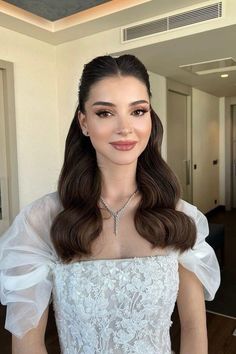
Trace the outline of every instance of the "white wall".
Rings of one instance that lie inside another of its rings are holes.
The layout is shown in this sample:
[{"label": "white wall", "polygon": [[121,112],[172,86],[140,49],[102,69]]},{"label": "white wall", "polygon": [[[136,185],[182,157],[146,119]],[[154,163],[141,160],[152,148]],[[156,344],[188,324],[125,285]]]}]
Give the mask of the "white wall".
[{"label": "white wall", "polygon": [[37,40],[7,29],[0,27],[0,59],[14,63],[15,102],[16,110],[16,126],[19,176],[19,188],[20,208],[42,195],[55,189],[59,170],[59,133],[57,103],[56,70],[56,66],[55,47]]},{"label": "white wall", "polygon": [[[197,164],[197,169],[193,171],[193,204],[197,205],[204,213],[212,209],[219,204],[219,123],[219,98],[204,92],[197,89],[193,89],[192,96],[192,116],[193,138],[192,142],[193,146],[193,164]],[[213,165],[213,160],[218,160],[218,165]],[[213,200],[218,200],[216,205]]]}]

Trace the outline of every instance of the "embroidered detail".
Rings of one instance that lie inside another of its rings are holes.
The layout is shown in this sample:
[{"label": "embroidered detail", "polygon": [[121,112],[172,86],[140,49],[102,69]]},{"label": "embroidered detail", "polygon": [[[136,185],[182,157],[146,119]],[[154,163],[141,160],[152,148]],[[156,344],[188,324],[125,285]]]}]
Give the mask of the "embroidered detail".
[{"label": "embroidered detail", "polygon": [[171,349],[169,329],[172,324],[171,317],[177,296],[179,284],[177,255],[173,253],[166,256],[155,256],[115,260],[106,260],[79,262],[65,265],[58,262],[53,270],[53,304],[62,353],[67,354],[93,354],[97,353],[106,354],[157,354],[171,354]]}]

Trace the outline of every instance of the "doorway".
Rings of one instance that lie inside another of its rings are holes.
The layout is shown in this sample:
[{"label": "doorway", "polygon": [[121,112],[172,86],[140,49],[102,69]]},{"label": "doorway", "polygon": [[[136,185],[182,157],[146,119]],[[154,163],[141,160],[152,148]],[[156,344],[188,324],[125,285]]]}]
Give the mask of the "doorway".
[{"label": "doorway", "polygon": [[182,189],[181,198],[192,204],[192,168],[191,170],[192,162],[191,125],[191,88],[185,85],[169,80],[168,79],[167,86],[167,158],[167,162],[178,178]]}]

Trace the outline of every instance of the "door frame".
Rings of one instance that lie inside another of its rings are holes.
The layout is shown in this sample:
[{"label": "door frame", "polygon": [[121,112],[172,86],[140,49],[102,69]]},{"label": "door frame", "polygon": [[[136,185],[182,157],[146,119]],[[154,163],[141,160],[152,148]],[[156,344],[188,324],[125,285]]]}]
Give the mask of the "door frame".
[{"label": "door frame", "polygon": [[17,146],[16,128],[15,109],[15,101],[14,78],[14,68],[13,63],[4,60],[0,60],[0,68],[2,71],[3,77],[4,111],[6,146],[7,167],[8,185],[8,193],[9,215],[9,222],[11,223],[15,217],[19,212],[19,194],[18,171]]},{"label": "door frame", "polygon": [[232,208],[236,208],[236,203],[234,195],[236,187],[235,185],[234,187],[234,176],[236,167],[234,164],[233,159],[234,157],[236,158],[234,155],[233,147],[233,143],[234,125],[234,114],[235,116],[235,125],[236,123],[236,105],[231,105],[231,147],[232,157],[232,161],[231,166],[232,164],[231,171],[231,204]]},{"label": "door frame", "polygon": [[225,105],[224,109],[225,131],[225,154],[224,158],[225,158],[224,164],[225,178],[224,184],[225,188],[225,209],[229,212],[232,208],[232,150],[231,146],[232,142],[231,136],[232,132],[231,106],[236,105],[236,97],[225,97],[224,100]]},{"label": "door frame", "polygon": [[[176,93],[179,94],[185,95],[187,98],[187,160],[189,160],[190,161],[189,166],[189,177],[190,183],[187,187],[188,202],[191,203],[193,202],[193,173],[192,168],[193,170],[192,161],[193,161],[192,156],[192,87],[167,78],[166,93],[166,97],[168,97],[168,91],[171,91]],[[168,116],[168,99],[167,101],[167,118]],[[168,138],[167,140],[167,151],[168,149]]]}]

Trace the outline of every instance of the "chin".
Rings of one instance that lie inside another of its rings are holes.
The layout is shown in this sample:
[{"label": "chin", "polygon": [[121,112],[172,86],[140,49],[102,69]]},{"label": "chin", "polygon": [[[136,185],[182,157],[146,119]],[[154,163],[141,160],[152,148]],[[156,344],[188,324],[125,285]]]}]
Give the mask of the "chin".
[{"label": "chin", "polygon": [[135,154],[133,151],[132,153],[128,152],[120,152],[117,154],[116,152],[112,154],[97,154],[97,158],[98,164],[102,166],[103,165],[107,163],[110,164],[122,166],[136,164],[138,159],[142,152],[141,150],[138,154],[136,150]]},{"label": "chin", "polygon": [[138,159],[138,157],[131,159],[125,159],[123,158],[110,160],[113,164],[122,166],[136,164]]}]

